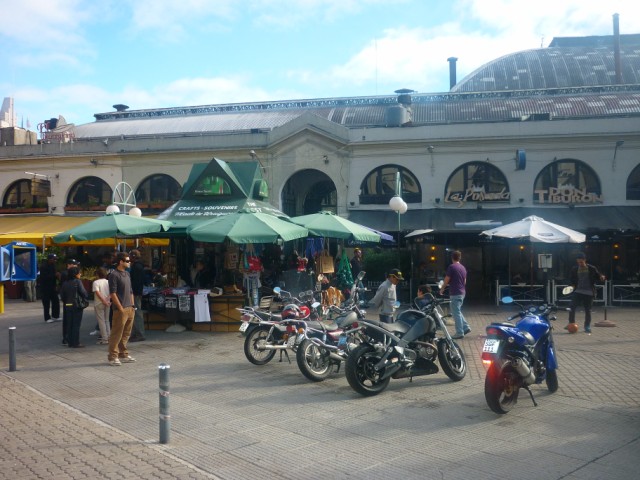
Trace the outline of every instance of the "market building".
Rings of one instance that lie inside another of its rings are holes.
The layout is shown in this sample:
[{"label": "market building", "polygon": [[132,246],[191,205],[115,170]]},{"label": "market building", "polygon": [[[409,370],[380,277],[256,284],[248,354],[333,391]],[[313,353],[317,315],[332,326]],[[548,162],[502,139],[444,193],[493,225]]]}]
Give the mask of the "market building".
[{"label": "market building", "polygon": [[[403,88],[394,95],[279,101],[136,110],[122,104],[114,105],[115,111],[95,114],[95,122],[82,125],[67,124],[62,117],[43,122],[37,145],[17,127],[2,127],[0,142],[1,215],[73,216],[104,212],[119,181],[133,187],[138,205],[145,215],[161,213],[179,200],[193,165],[208,164],[214,157],[230,163],[255,162],[270,195],[263,200],[292,217],[328,209],[354,221],[394,235],[412,255],[414,284],[434,281],[443,274],[448,261],[447,249],[461,248],[470,274],[469,297],[494,299],[503,284],[539,284],[556,277],[561,285],[578,250],[586,250],[590,260],[624,288],[617,293],[608,285],[600,300],[640,301],[640,95],[640,35],[556,38],[548,47],[509,54],[482,66],[458,83],[455,77],[455,59],[451,57],[451,91],[426,95]],[[518,220],[532,214],[587,234],[586,245],[548,245],[517,244],[480,237],[481,230]],[[409,208],[402,216],[389,208],[389,200],[398,192]],[[537,265],[538,253],[553,254],[553,265],[544,272]],[[409,241],[404,234],[417,229],[433,230]],[[396,190],[399,175],[401,191]]]}]

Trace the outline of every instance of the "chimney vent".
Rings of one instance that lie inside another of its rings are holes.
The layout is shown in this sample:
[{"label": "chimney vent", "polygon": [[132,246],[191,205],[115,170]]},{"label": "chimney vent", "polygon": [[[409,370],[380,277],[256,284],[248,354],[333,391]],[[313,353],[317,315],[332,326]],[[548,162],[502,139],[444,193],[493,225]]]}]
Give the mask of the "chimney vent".
[{"label": "chimney vent", "polygon": [[457,81],[456,63],[458,59],[457,57],[450,57],[447,60],[449,63],[450,89],[452,89],[456,85]]},{"label": "chimney vent", "polygon": [[616,84],[622,84],[621,60],[620,45],[619,15],[616,12],[613,16],[613,30],[614,52],[615,74]]}]

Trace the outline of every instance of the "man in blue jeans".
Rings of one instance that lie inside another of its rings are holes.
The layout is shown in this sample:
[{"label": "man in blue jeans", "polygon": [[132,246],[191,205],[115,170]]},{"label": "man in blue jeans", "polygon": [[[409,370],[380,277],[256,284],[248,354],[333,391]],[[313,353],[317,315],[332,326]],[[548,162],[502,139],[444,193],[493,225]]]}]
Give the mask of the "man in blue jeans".
[{"label": "man in blue jeans", "polygon": [[451,338],[456,339],[460,339],[472,331],[465,319],[461,311],[466,292],[465,288],[466,284],[467,272],[464,266],[460,263],[461,257],[461,252],[456,250],[451,253],[452,263],[447,269],[445,278],[440,291],[441,296],[448,285],[449,292],[451,312],[455,322],[456,334]]}]

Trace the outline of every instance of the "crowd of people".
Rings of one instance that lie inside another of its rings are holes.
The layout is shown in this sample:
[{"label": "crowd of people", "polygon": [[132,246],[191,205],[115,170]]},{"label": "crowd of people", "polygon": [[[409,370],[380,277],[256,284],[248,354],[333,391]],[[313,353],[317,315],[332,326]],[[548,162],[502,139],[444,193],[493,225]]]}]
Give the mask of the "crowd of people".
[{"label": "crowd of people", "polygon": [[[144,341],[144,321],[141,304],[146,275],[140,252],[135,249],[130,252],[107,253],[103,257],[103,265],[96,270],[96,278],[91,285],[93,296],[93,307],[97,323],[92,335],[98,335],[97,344],[108,345],[107,359],[110,366],[118,366],[124,363],[136,362],[130,355],[127,346],[129,342]],[[82,267],[76,259],[66,259],[66,267],[59,272],[56,267],[58,256],[51,252],[39,270],[39,279],[45,322],[50,323],[62,321],[62,344],[72,348],[85,348],[80,341],[80,330],[84,311],[90,304],[89,294],[82,281]]]}]

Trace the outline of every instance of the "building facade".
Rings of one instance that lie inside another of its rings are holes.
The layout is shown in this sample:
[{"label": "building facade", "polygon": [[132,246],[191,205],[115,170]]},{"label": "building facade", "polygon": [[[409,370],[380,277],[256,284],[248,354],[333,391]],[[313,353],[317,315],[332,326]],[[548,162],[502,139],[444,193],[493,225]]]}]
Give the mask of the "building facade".
[{"label": "building facade", "polygon": [[[625,282],[632,283],[640,271],[640,78],[640,35],[623,36],[617,63],[615,49],[598,37],[570,41],[556,38],[549,48],[516,53],[488,63],[442,94],[419,94],[406,89],[389,96],[282,101],[139,110],[115,104],[115,111],[97,114],[95,122],[83,125],[65,124],[43,129],[39,144],[0,146],[2,213],[69,215],[105,210],[119,181],[131,184],[144,214],[158,213],[178,200],[192,165],[218,158],[228,162],[258,161],[270,192],[269,202],[291,216],[327,209],[378,230],[394,233],[404,247],[412,248],[416,280],[430,281],[441,275],[447,263],[446,248],[463,248],[480,296],[496,293],[496,286],[510,281],[515,263],[530,285],[544,281],[528,245],[511,245],[481,238],[480,231],[533,214],[588,234],[586,246],[550,246],[544,251],[555,255],[552,277],[564,278],[575,249],[587,249],[592,260],[611,276],[623,266]],[[400,193],[409,210],[400,216],[389,208],[389,199]],[[434,229],[414,243],[403,240],[404,234],[415,229]]]}]

